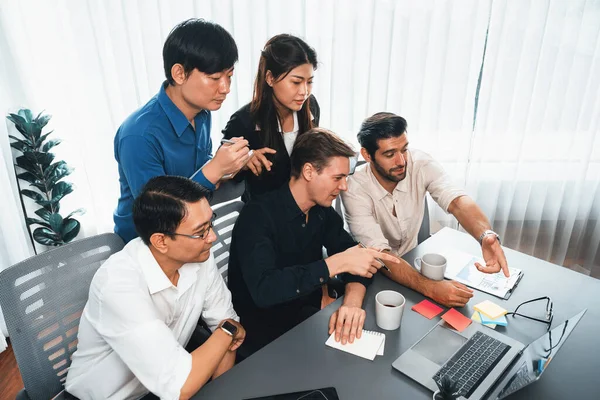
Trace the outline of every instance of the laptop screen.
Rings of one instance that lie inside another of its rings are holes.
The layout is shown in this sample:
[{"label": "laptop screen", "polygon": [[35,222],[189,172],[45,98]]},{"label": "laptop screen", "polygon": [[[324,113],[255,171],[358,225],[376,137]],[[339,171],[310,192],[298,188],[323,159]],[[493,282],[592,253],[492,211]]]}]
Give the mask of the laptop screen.
[{"label": "laptop screen", "polygon": [[501,399],[509,395],[539,379],[554,357],[584,314],[586,310],[583,311],[549,331],[541,337],[530,344],[524,349],[522,355],[510,372],[510,379],[498,396]]}]

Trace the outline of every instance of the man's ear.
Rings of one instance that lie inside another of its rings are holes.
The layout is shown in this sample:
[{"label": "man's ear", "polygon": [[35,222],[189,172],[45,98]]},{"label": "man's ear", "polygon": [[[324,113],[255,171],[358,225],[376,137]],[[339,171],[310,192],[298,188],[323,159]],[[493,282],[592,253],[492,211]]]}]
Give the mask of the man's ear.
[{"label": "man's ear", "polygon": [[158,251],[162,254],[165,254],[168,250],[168,246],[166,242],[166,235],[163,233],[154,233],[150,238],[150,244]]},{"label": "man's ear", "polygon": [[302,175],[306,181],[311,181],[314,177],[317,172],[313,165],[307,162],[302,168]]},{"label": "man's ear", "polygon": [[176,63],[171,68],[171,75],[176,84],[181,85],[184,83],[187,78],[187,74],[186,76],[185,70],[182,64]]},{"label": "man's ear", "polygon": [[366,162],[372,162],[371,156],[370,155],[367,150],[363,147],[362,147],[360,151],[362,155]]}]

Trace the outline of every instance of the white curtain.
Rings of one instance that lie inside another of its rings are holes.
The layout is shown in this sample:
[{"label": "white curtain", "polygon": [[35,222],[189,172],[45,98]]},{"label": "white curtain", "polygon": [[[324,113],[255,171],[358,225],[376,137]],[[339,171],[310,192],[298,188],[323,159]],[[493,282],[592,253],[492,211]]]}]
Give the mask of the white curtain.
[{"label": "white curtain", "polygon": [[[118,195],[117,167],[113,155],[113,135],[125,117],[155,94],[164,78],[161,53],[164,40],[175,23],[198,16],[221,24],[235,37],[240,52],[231,93],[220,111],[213,113],[213,143],[232,113],[249,100],[261,49],[268,38],[283,31],[301,36],[317,50],[320,63],[313,90],[321,106],[321,123],[356,145],[356,134],[362,120],[374,112],[388,110],[408,119],[410,145],[430,152],[480,204],[509,247],[600,277],[600,189],[599,98],[600,88],[600,1],[584,0],[396,0],[180,0],[3,0],[0,4],[1,109],[3,114],[24,107],[53,114],[50,126],[64,142],[55,148],[56,158],[66,160],[76,171],[68,178],[77,188],[60,205],[65,212],[84,206],[81,237],[113,230],[112,215]],[[0,175],[0,180],[8,207],[0,208],[0,269],[33,254],[22,217],[5,125],[0,123],[1,162],[8,167]],[[455,225],[451,218],[432,205],[432,220],[435,225]]]}]

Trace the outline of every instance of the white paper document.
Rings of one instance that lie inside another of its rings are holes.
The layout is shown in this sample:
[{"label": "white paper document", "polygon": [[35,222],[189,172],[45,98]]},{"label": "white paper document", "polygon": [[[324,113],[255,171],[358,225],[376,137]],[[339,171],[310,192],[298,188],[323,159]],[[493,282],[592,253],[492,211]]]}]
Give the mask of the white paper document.
[{"label": "white paper document", "polygon": [[452,279],[471,287],[504,299],[508,297],[510,293],[522,277],[522,270],[515,268],[509,267],[510,278],[506,278],[502,271],[494,274],[487,274],[479,271],[475,265],[475,261],[485,266],[485,261],[481,258],[456,250],[450,249],[446,249],[441,253],[447,260],[447,266],[445,276],[448,279]]}]

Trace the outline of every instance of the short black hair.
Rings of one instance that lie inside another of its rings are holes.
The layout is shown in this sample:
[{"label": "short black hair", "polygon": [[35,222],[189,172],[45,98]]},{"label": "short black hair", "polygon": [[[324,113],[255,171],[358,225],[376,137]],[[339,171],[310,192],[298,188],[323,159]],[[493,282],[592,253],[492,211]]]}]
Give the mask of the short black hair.
[{"label": "short black hair", "polygon": [[173,28],[166,39],[163,49],[163,60],[166,79],[171,86],[175,84],[171,72],[172,66],[178,63],[182,65],[187,76],[195,69],[207,74],[211,74],[232,68],[238,59],[238,49],[233,37],[220,25],[200,19],[192,18],[180,23]]},{"label": "short black hair", "polygon": [[150,237],[155,233],[174,232],[187,214],[186,203],[195,203],[203,199],[211,200],[212,192],[190,179],[178,176],[156,176],[147,182],[139,196],[135,199],[133,207],[133,219],[136,231],[146,245],[150,245]]},{"label": "short black hair", "polygon": [[334,133],[324,128],[313,128],[303,134],[298,136],[294,144],[291,156],[291,176],[295,178],[300,177],[303,166],[308,162],[314,166],[318,173],[329,164],[329,160],[334,157],[354,157],[356,154],[354,150]]},{"label": "short black hair", "polygon": [[357,136],[358,141],[363,148],[365,148],[370,156],[374,157],[378,147],[377,141],[381,139],[386,139],[399,137],[405,133],[407,129],[407,121],[402,117],[392,113],[386,112],[379,112],[364,120]]}]

